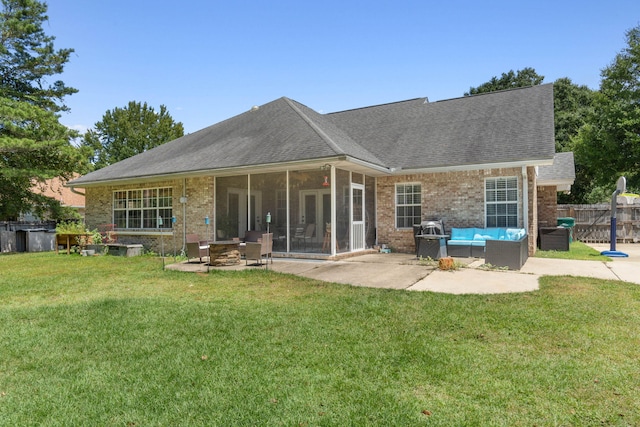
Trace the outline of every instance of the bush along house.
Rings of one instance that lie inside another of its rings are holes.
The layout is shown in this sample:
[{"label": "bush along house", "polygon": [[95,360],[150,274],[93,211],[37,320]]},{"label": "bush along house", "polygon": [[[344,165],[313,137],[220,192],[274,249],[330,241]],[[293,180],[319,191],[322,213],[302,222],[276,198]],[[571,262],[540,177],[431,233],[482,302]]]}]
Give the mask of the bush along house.
[{"label": "bush along house", "polygon": [[530,237],[528,251],[534,253],[538,224],[538,193],[555,195],[556,183],[550,180],[547,190],[537,182],[540,167],[552,167],[555,155],[553,85],[543,85],[433,102],[420,98],[322,115],[301,103],[284,97],[76,179],[67,185],[84,189],[86,196],[86,223],[91,228],[111,223],[121,243],[143,243],[147,249],[159,251],[160,247],[181,251],[187,235],[197,234],[208,241],[242,238],[249,232],[272,231],[276,256],[334,257],[362,251],[382,243],[399,252],[414,253],[414,226],[429,218],[443,221],[445,232],[453,227],[501,227],[524,228]]}]

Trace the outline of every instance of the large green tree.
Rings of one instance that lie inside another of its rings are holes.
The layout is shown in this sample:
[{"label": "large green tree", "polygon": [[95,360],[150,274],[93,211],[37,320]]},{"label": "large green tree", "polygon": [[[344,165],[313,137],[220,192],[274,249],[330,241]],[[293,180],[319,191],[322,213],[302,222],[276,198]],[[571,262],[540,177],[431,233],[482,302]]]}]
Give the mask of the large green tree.
[{"label": "large green tree", "polygon": [[533,68],[528,67],[516,72],[512,70],[506,73],[502,73],[500,78],[494,76],[489,81],[484,83],[477,87],[471,87],[469,91],[464,94],[466,96],[508,89],[538,85],[544,80],[544,76],[538,75]]},{"label": "large green tree", "polygon": [[578,85],[573,83],[570,78],[558,78],[554,83],[554,107],[556,150],[558,152],[573,151],[572,140],[586,121],[587,116],[591,113],[594,100],[595,92],[585,85]]},{"label": "large green tree", "polygon": [[52,112],[26,102],[0,97],[0,220],[15,220],[22,212],[33,212],[44,218],[49,214],[60,211],[59,201],[32,192],[32,188],[35,183],[56,177],[70,178],[72,173],[84,160],[79,150],[69,143],[71,132],[68,128],[60,124],[56,115]]},{"label": "large green tree", "polygon": [[82,145],[91,151],[91,160],[96,169],[104,167],[148,150],[184,135],[184,128],[182,122],[175,122],[164,105],[160,105],[160,111],[156,112],[145,103],[130,101],[126,107],[109,110],[105,113],[101,121],[97,122],[94,129],[89,130],[84,136]]},{"label": "large green tree", "polygon": [[49,81],[50,77],[61,74],[74,49],[54,49],[55,37],[46,35],[42,26],[48,19],[46,3],[33,0],[2,0],[3,9],[0,15],[0,96],[28,102],[54,112],[67,110],[64,100],[65,96],[75,93],[76,89],[67,87],[61,80]]},{"label": "large green tree", "polygon": [[[626,32],[627,45],[615,58],[611,64],[602,70],[600,90],[595,97],[592,111],[587,118],[587,122],[581,129],[575,141],[576,159],[588,168],[590,178],[595,185],[612,189],[619,176],[625,175],[630,189],[640,189],[640,25]],[[598,195],[594,194],[590,202]]]},{"label": "large green tree", "polygon": [[74,93],[75,89],[67,87],[60,81],[49,82],[49,78],[63,72],[64,65],[68,60],[71,49],[55,50],[53,45],[54,37],[46,35],[41,27],[47,20],[47,4],[33,0],[2,0],[2,10],[0,14],[0,220],[14,220],[22,213],[30,211],[40,214],[59,210],[59,203],[53,199],[46,198],[30,191],[34,184],[55,177],[69,178],[74,171],[83,171],[83,164],[87,163],[70,141],[76,134],[59,123],[58,112],[68,110],[63,101],[65,96]]}]

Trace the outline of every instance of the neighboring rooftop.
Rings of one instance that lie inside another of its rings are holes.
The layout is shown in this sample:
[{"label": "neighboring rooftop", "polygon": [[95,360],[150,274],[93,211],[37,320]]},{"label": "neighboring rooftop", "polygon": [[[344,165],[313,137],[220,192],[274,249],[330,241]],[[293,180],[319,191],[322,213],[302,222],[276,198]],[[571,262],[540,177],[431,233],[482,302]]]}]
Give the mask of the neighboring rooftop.
[{"label": "neighboring rooftop", "polygon": [[[85,196],[74,192],[69,188],[65,186],[67,180],[57,177],[56,177],[34,185],[31,190],[35,193],[43,195],[54,199],[60,202],[62,206],[65,206],[80,209],[85,209]],[[80,174],[75,174],[73,178],[78,178]]]}]

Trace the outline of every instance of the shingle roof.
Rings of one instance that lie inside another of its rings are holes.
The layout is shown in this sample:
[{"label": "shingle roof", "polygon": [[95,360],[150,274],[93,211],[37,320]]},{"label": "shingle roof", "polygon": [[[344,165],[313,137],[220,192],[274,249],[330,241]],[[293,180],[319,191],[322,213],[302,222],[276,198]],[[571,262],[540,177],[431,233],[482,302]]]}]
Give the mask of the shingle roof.
[{"label": "shingle roof", "polygon": [[330,114],[329,118],[353,137],[358,139],[374,154],[382,159],[388,167],[407,169],[483,164],[551,159],[554,153],[553,87],[549,84],[429,103],[412,101]]},{"label": "shingle roof", "polygon": [[320,114],[301,104],[284,97],[196,132],[177,139],[89,174],[75,181],[74,185],[93,182],[212,170],[245,166],[271,164],[332,157],[342,155],[352,156],[367,162],[383,166],[382,162]]},{"label": "shingle roof", "polygon": [[540,185],[544,185],[549,183],[554,184],[566,182],[573,182],[575,179],[575,171],[574,154],[570,152],[555,153],[553,164],[539,167],[537,180]]},{"label": "shingle roof", "polygon": [[379,168],[411,169],[552,159],[554,152],[553,114],[553,94],[551,84],[429,103],[423,98],[323,115],[295,101],[284,97],[163,145],[86,175],[74,181],[73,186],[118,180],[215,171],[229,168],[275,164],[340,157],[357,160]]}]

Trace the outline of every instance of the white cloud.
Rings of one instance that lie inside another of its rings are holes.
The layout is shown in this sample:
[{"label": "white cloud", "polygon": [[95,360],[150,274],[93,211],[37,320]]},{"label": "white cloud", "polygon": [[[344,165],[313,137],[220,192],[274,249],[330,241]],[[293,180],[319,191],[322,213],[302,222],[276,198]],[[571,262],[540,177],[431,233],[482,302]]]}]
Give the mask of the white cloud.
[{"label": "white cloud", "polygon": [[78,124],[76,125],[66,126],[71,129],[78,131],[80,134],[84,134],[89,128],[89,127],[85,125]]},{"label": "white cloud", "polygon": [[77,125],[67,125],[68,128],[79,132],[79,137],[74,139],[71,141],[74,146],[78,146],[82,143],[82,138],[86,132],[89,128],[88,126],[79,124]]}]

